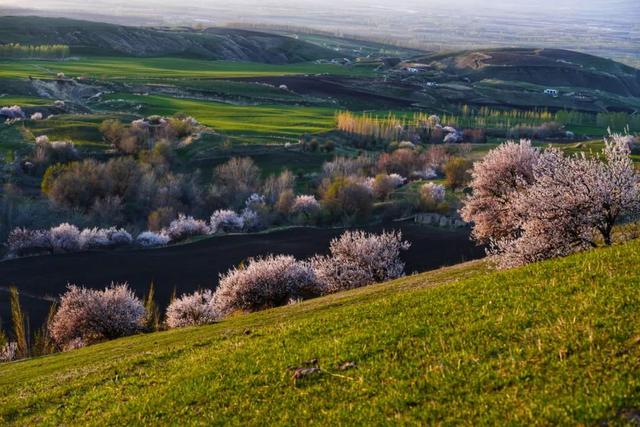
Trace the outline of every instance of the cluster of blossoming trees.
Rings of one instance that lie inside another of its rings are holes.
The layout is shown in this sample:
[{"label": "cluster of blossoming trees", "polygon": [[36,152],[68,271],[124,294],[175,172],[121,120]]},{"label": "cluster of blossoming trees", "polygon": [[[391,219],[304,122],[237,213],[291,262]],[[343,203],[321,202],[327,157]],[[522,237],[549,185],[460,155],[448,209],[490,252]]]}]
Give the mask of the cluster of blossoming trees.
[{"label": "cluster of blossoming trees", "polygon": [[640,213],[640,177],[630,157],[631,138],[619,135],[613,135],[605,141],[603,152],[593,157],[582,153],[569,156],[555,148],[540,150],[532,146],[530,141],[509,142],[493,150],[473,168],[471,186],[473,193],[467,197],[461,210],[462,218],[474,224],[473,236],[478,242],[488,245],[488,251],[499,267],[506,268],[569,254],[602,244],[611,245],[614,239],[614,226],[625,219],[634,220]]},{"label": "cluster of blossoming trees", "polygon": [[[108,228],[89,228],[81,230],[73,224],[64,223],[46,230],[33,230],[25,228],[17,228],[11,231],[6,243],[11,257],[43,253],[65,253],[101,249],[109,249],[136,244],[141,247],[157,247],[184,240],[190,237],[208,235],[223,232],[232,232],[251,231],[259,227],[259,214],[254,210],[255,204],[264,202],[262,196],[252,195],[247,202],[247,207],[239,214],[231,210],[217,210],[212,214],[209,222],[181,214],[166,227],[158,232],[146,231],[138,234],[135,240],[126,230],[114,227]],[[311,215],[320,209],[320,205],[313,195],[299,195],[293,199],[292,211],[304,215]]]},{"label": "cluster of blossoming trees", "polygon": [[[329,256],[315,256],[308,260],[299,260],[287,255],[269,256],[252,259],[240,267],[233,268],[220,277],[219,286],[214,290],[199,291],[173,300],[167,308],[164,325],[168,328],[173,328],[214,323],[235,312],[251,312],[294,303],[302,300],[397,278],[404,275],[404,264],[400,258],[401,252],[408,249],[410,244],[403,240],[400,232],[385,232],[379,235],[350,230],[331,242]],[[114,284],[103,290],[94,290],[70,285],[66,293],[61,297],[57,311],[53,314],[47,327],[48,333],[58,349],[65,350],[74,349],[98,342],[141,332],[149,329],[152,306],[136,297],[126,284]],[[0,356],[9,361],[16,355],[15,342],[8,342],[0,348]]]}]

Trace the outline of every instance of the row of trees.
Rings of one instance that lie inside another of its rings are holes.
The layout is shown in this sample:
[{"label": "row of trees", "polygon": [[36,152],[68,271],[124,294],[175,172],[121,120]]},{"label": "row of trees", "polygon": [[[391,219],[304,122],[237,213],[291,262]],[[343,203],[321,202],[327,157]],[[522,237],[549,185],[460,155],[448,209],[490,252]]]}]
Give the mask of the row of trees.
[{"label": "row of trees", "polygon": [[475,164],[472,173],[471,187],[473,192],[464,202],[461,214],[466,221],[473,222],[473,237],[480,243],[489,245],[489,253],[500,267],[506,268],[564,255],[600,245],[610,245],[614,240],[614,226],[625,218],[636,219],[640,212],[640,177],[630,157],[630,138],[614,134],[605,141],[605,147],[599,155],[589,156],[584,153],[568,156],[558,149],[551,148],[543,151],[533,147],[529,141],[509,142],[490,152],[482,161]]},{"label": "row of trees", "polygon": [[63,59],[69,56],[70,52],[69,46],[60,44],[46,45],[24,45],[16,43],[11,43],[9,44],[0,44],[0,58],[18,58],[41,59]]},{"label": "row of trees", "polygon": [[525,137],[538,139],[552,137],[560,137],[565,134],[564,126],[568,125],[589,126],[604,129],[610,128],[622,131],[626,128],[633,130],[640,130],[640,115],[621,112],[602,112],[597,114],[572,111],[560,111],[553,113],[547,111],[501,110],[485,107],[475,110],[463,105],[460,114],[427,115],[423,113],[416,113],[411,116],[400,116],[390,113],[386,116],[379,116],[372,114],[358,114],[347,111],[339,112],[336,116],[337,129],[366,141],[395,141],[404,139],[432,143],[441,143],[451,131],[446,128],[463,129],[459,132],[465,142],[481,143],[486,140],[485,130],[498,130],[512,138]]},{"label": "row of trees", "polygon": [[298,261],[293,257],[284,255],[250,259],[241,267],[233,268],[220,277],[220,284],[215,291],[207,290],[173,299],[167,309],[163,324],[158,306],[155,302],[153,284],[144,300],[137,298],[126,284],[114,284],[103,290],[88,289],[71,285],[57,304],[53,304],[49,317],[37,335],[35,347],[31,343],[27,320],[20,307],[17,290],[12,289],[12,336],[8,337],[0,328],[0,362],[63,350],[70,350],[102,341],[147,331],[213,323],[235,312],[250,312],[297,302],[301,300],[396,278],[404,275],[404,265],[399,255],[410,246],[398,232],[387,232],[377,235],[357,231],[345,233],[331,242],[329,255],[314,257],[306,261]]}]

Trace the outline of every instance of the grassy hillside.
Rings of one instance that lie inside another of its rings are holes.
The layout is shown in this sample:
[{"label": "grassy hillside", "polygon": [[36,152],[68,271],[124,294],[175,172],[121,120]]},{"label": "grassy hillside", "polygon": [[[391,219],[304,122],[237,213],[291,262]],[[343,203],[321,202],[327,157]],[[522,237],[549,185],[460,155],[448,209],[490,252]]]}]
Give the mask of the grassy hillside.
[{"label": "grassy hillside", "polygon": [[38,78],[55,78],[57,73],[62,72],[72,77],[81,76],[105,80],[111,79],[152,81],[156,79],[186,79],[193,80],[205,78],[237,78],[310,74],[363,75],[372,75],[371,68],[347,68],[329,64],[302,63],[298,64],[280,65],[230,61],[212,61],[171,57],[157,58],[102,57],[83,57],[83,59],[60,61],[26,60],[0,60],[0,78],[26,78],[30,76]]},{"label": "grassy hillside", "polygon": [[[606,421],[625,423],[640,410],[640,291],[640,272],[640,240],[636,242],[505,272],[487,272],[481,263],[471,263],[261,313],[236,317],[212,326],[173,331],[123,339],[72,352],[0,366],[0,420],[5,424],[179,424],[314,424],[321,425],[383,423],[512,424],[594,424]],[[294,381],[290,367],[298,367],[315,358],[323,371]],[[337,368],[348,361],[358,366],[344,371]]]},{"label": "grassy hillside", "polygon": [[213,28],[200,30],[188,28],[150,28],[125,26],[62,18],[2,16],[0,20],[0,40],[5,43],[36,44],[61,44],[70,46],[72,54],[126,55],[143,57],[154,56],[178,56],[211,59],[221,59],[275,63],[292,63],[332,57],[336,54],[327,49],[288,37],[249,31]]}]

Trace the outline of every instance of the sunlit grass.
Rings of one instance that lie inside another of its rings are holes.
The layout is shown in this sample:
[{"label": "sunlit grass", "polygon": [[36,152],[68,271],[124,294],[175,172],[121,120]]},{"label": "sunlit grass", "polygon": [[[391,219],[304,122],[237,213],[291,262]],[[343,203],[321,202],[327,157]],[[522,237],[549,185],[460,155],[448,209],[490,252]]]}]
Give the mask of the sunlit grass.
[{"label": "sunlit grass", "polygon": [[[235,317],[215,325],[126,338],[71,352],[0,366],[0,421],[8,425],[207,424],[261,425],[270,424],[340,425],[391,424],[552,425],[599,424],[605,421],[624,423],[623,414],[636,412],[640,404],[640,347],[639,274],[640,241],[504,272],[488,272],[480,261],[251,315]],[[295,382],[288,367],[295,367],[315,358],[324,372]],[[358,367],[343,372],[337,367],[348,360]]]}]

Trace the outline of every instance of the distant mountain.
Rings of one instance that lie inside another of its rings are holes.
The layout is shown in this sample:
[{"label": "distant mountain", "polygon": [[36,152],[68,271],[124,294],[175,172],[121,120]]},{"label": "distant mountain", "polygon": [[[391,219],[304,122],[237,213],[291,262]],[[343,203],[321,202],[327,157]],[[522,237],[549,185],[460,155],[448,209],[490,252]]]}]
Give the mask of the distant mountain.
[{"label": "distant mountain", "polygon": [[210,28],[201,30],[183,27],[179,28],[161,28],[133,27],[61,18],[56,18],[4,16],[0,18],[0,43],[45,44],[65,44],[70,46],[72,53],[79,54],[147,56],[175,56],[259,62],[275,64],[301,62],[334,57],[335,53],[327,49],[304,42],[283,36],[242,30]]}]

